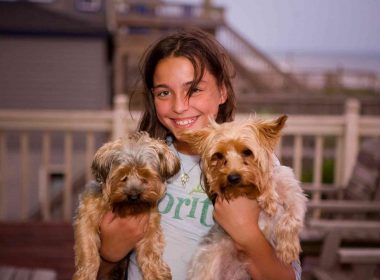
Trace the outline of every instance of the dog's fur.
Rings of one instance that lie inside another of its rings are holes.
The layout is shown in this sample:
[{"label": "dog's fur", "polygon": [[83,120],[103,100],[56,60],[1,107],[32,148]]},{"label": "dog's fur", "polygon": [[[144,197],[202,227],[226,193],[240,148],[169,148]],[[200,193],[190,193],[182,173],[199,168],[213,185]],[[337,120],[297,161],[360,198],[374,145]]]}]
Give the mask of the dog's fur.
[{"label": "dog's fur", "polygon": [[74,223],[75,247],[75,263],[76,269],[73,279],[88,280],[95,280],[101,260],[99,253],[101,242],[99,231],[99,225],[106,211],[112,211],[117,215],[123,217],[145,212],[151,212],[147,231],[144,237],[136,246],[137,261],[144,278],[148,280],[171,279],[171,273],[169,268],[162,260],[164,241],[160,226],[160,217],[157,207],[158,202],[163,196],[165,192],[165,181],[178,172],[180,168],[179,159],[169,149],[163,141],[152,139],[144,131],[132,135],[125,139],[121,139],[104,144],[96,153],[92,163],[92,171],[97,182],[88,188],[81,196]]},{"label": "dog's fur", "polygon": [[[277,160],[274,155],[274,149],[280,137],[280,132],[286,122],[287,116],[282,116],[275,120],[265,121],[257,118],[253,118],[243,121],[218,124],[212,121],[209,127],[192,132],[185,132],[180,135],[180,139],[187,142],[196,148],[201,157],[201,165],[205,191],[212,201],[217,197],[229,200],[240,196],[244,196],[257,201],[260,208],[259,226],[268,240],[272,244],[279,259],[287,264],[298,260],[300,251],[299,232],[303,225],[303,221],[306,208],[306,198],[293,172],[290,168],[276,164]],[[188,274],[188,279],[206,280],[211,279],[219,280],[224,279],[234,280],[239,279],[251,279],[246,270],[246,264],[241,259],[231,238],[216,224],[201,242],[200,246],[191,262]]]}]

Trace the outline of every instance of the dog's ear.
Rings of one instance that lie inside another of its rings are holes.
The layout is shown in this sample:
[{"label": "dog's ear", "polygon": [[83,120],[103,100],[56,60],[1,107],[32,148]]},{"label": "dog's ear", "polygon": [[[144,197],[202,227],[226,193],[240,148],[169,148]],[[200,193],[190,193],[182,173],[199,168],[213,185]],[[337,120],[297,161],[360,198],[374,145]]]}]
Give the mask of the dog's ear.
[{"label": "dog's ear", "polygon": [[159,158],[160,158],[160,173],[163,179],[166,180],[178,173],[180,169],[180,163],[179,159],[169,148],[165,143],[161,143],[159,140],[156,146],[155,144],[155,149],[157,150]]},{"label": "dog's ear", "polygon": [[268,143],[271,149],[274,149],[277,144],[281,134],[280,133],[284,126],[287,119],[287,115],[282,115],[276,119],[268,121],[263,121],[258,123],[257,126],[260,133],[259,134],[260,140],[265,142]]},{"label": "dog's ear", "polygon": [[202,178],[201,183],[202,181],[201,185],[203,189],[214,206],[218,194],[213,190],[211,188],[206,175],[202,173]]},{"label": "dog's ear", "polygon": [[108,175],[112,166],[115,161],[119,156],[119,152],[121,148],[122,144],[121,139],[115,141],[106,143],[98,149],[96,153],[92,162],[91,168],[93,175],[99,184],[105,183]]},{"label": "dog's ear", "polygon": [[201,154],[203,150],[203,144],[206,140],[210,133],[210,129],[209,127],[201,129],[192,131],[186,131],[182,132],[177,135],[178,139],[189,144],[193,149],[193,151],[197,154]]}]

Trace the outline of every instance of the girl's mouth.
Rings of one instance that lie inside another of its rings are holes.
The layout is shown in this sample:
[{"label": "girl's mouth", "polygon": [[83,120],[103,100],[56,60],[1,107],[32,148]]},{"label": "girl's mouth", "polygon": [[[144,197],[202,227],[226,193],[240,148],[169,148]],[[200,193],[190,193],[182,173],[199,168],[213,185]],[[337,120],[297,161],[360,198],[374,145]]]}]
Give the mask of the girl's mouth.
[{"label": "girl's mouth", "polygon": [[192,117],[194,118],[182,119],[181,120],[175,119],[173,120],[176,126],[178,127],[182,127],[184,128],[189,127],[195,122],[197,118],[196,117]]}]

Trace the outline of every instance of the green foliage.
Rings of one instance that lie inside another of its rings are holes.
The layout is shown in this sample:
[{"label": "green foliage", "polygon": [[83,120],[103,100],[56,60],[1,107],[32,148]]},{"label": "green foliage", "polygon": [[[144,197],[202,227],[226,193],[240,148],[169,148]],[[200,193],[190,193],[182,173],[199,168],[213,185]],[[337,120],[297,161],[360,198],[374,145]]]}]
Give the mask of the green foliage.
[{"label": "green foliage", "polygon": [[[329,184],[333,183],[334,181],[335,160],[333,159],[325,159],[323,160],[322,173],[322,183]],[[301,181],[304,182],[312,182],[313,180],[313,168],[311,165],[310,167],[304,168],[303,173],[302,171]]]}]

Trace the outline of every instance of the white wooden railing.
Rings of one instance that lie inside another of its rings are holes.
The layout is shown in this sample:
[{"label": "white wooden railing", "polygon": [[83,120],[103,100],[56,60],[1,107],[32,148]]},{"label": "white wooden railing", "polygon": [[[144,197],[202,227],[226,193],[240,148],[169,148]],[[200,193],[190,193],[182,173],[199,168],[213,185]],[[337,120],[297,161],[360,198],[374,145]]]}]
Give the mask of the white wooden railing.
[{"label": "white wooden railing", "polygon": [[[120,95],[115,98],[114,110],[104,111],[64,111],[40,110],[36,111],[22,110],[0,110],[0,220],[28,220],[37,209],[42,219],[46,221],[57,219],[52,212],[52,184],[50,175],[56,173],[62,174],[63,180],[61,188],[62,208],[58,219],[71,220],[76,200],[74,186],[80,177],[84,182],[91,179],[90,166],[94,152],[104,141],[122,136],[135,129],[140,112],[127,112],[127,99]],[[306,167],[311,169],[313,180],[307,184],[314,188],[331,187],[344,187],[348,180],[355,162],[361,139],[365,137],[380,137],[380,117],[360,116],[360,103],[356,100],[351,99],[346,101],[346,111],[344,115],[332,116],[290,115],[284,131],[284,135],[277,151],[279,158],[293,167],[297,176],[300,180]],[[326,157],[334,158],[334,181],[327,186],[322,180],[323,162]],[[248,117],[243,114],[237,114],[236,120]],[[304,165],[305,159],[313,162],[308,166]],[[84,143],[80,148],[76,147],[78,142]],[[312,199],[319,200],[318,193]]]},{"label": "white wooden railing", "polygon": [[322,69],[315,69],[309,70],[305,69],[286,72],[294,77],[301,83],[311,90],[331,90],[340,91],[345,89],[356,90],[366,90],[380,92],[380,76],[376,72],[368,70],[338,68],[334,70]]}]

